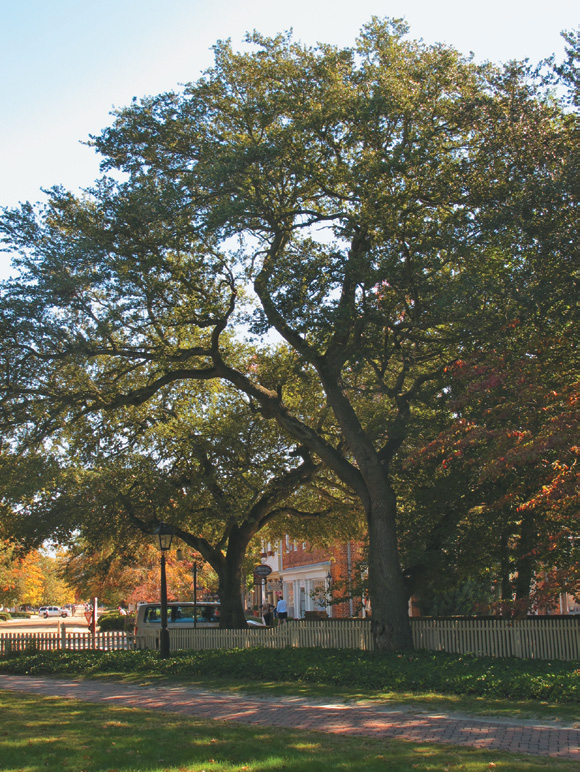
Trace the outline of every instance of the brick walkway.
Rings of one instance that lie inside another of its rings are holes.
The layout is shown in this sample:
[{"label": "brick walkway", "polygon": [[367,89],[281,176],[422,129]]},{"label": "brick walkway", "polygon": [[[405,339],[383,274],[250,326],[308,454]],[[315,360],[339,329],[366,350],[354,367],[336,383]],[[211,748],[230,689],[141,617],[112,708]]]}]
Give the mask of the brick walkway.
[{"label": "brick walkway", "polygon": [[420,742],[441,743],[546,756],[580,761],[580,729],[520,721],[489,720],[484,718],[449,714],[430,714],[404,709],[390,709],[384,706],[315,703],[299,698],[266,699],[173,686],[142,687],[110,682],[84,681],[71,679],[0,675],[0,689],[12,690],[149,710],[161,710],[195,716],[200,718],[289,728]]}]

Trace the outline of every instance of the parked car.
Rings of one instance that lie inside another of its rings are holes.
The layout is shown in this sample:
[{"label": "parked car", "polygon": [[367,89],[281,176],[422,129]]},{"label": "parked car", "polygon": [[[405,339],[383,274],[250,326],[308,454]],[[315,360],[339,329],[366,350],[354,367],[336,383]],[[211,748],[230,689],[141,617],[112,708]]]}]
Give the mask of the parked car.
[{"label": "parked car", "polygon": [[71,615],[70,610],[66,608],[62,608],[55,606],[45,606],[39,608],[38,614],[46,619],[53,616],[67,617]]},{"label": "parked car", "polygon": [[[219,618],[220,606],[219,602],[206,602],[194,604],[193,602],[168,602],[168,629],[214,628],[219,627]],[[134,632],[137,637],[160,630],[161,625],[161,608],[160,603],[142,603],[138,608],[136,614]],[[249,626],[264,626],[263,620],[258,619],[247,620]]]},{"label": "parked car", "polygon": [[[194,604],[193,602],[168,602],[168,628],[219,627],[219,603],[211,602]],[[138,608],[135,620],[134,635],[141,635],[159,630],[161,626],[161,603],[142,603]]]}]

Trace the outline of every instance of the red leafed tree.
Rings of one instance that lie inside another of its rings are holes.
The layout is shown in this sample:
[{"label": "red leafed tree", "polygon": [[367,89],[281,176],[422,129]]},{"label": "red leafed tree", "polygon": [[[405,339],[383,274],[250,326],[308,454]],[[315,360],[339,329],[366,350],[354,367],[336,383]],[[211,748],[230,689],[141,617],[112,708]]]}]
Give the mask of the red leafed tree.
[{"label": "red leafed tree", "polygon": [[432,477],[425,484],[424,494],[433,511],[443,513],[431,523],[431,533],[445,533],[446,543],[437,544],[454,556],[465,575],[475,567],[485,570],[498,589],[498,608],[523,612],[533,607],[546,607],[559,592],[580,593],[580,582],[577,568],[580,503],[579,434],[580,383],[574,378],[573,344],[566,335],[545,340],[523,354],[505,350],[456,362],[451,371],[451,410],[453,419],[449,427],[411,457],[406,465]]}]

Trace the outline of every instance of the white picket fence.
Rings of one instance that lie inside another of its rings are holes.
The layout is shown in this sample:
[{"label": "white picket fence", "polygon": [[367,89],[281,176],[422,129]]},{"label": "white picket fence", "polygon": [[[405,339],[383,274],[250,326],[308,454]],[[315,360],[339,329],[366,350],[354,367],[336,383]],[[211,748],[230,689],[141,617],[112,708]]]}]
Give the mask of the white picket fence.
[{"label": "white picket fence", "polygon": [[[338,624],[333,624],[327,621],[296,620],[271,628],[252,628],[245,630],[222,630],[218,628],[178,629],[170,629],[170,646],[172,651],[183,650],[225,649],[258,647],[279,649],[289,647],[373,650],[373,644],[371,630],[368,620],[359,620],[346,620]],[[135,648],[142,649],[158,648],[158,631],[136,636],[134,643]]]},{"label": "white picket fence", "polygon": [[[412,618],[411,623],[415,649],[468,653],[485,656],[567,660],[580,659],[580,618],[553,618],[516,620],[498,619],[442,619]],[[270,648],[303,647],[356,649],[370,651],[374,649],[370,620],[295,620],[276,628],[241,630],[200,629],[196,630],[170,630],[171,650],[265,647]],[[150,633],[136,638],[134,644],[136,648],[158,648],[158,634]]]},{"label": "white picket fence", "polygon": [[439,619],[417,618],[412,619],[413,636],[415,648],[458,653],[470,653],[482,656],[530,658],[539,659],[573,660],[580,659],[580,617],[549,617],[543,618],[514,620],[504,619]]},{"label": "white picket fence", "polygon": [[[421,649],[502,657],[568,660],[580,659],[580,618],[551,617],[540,619],[508,620],[504,619],[441,619],[413,618],[411,622],[415,649]],[[170,645],[172,651],[261,647],[278,649],[288,647],[354,649],[369,651],[374,649],[370,620],[295,620],[273,628],[253,628],[246,630],[222,630],[214,628],[182,629],[170,629]],[[100,650],[155,649],[159,646],[158,631],[135,637],[119,632],[98,633],[94,636],[89,633],[68,633],[63,626],[61,633],[0,633],[0,654],[11,651],[60,649],[65,650],[96,649]]]},{"label": "white picket fence", "polygon": [[70,633],[63,627],[60,632],[10,633],[0,633],[0,654],[17,651],[31,651],[66,650],[70,651],[95,649],[111,651],[133,649],[132,637],[123,632],[105,632],[94,635],[88,632],[74,632]]}]

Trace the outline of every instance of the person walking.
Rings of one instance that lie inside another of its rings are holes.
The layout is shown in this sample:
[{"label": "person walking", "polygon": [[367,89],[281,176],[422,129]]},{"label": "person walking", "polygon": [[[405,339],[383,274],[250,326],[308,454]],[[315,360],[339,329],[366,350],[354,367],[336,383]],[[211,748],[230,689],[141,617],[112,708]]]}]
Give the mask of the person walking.
[{"label": "person walking", "polygon": [[280,625],[286,623],[287,619],[287,604],[285,599],[281,595],[278,600],[276,609],[277,611],[277,617],[280,621]]}]

